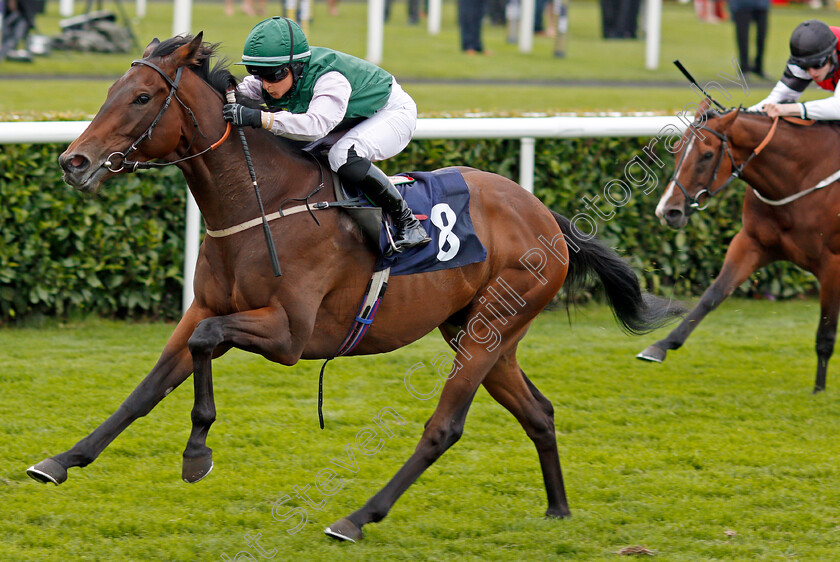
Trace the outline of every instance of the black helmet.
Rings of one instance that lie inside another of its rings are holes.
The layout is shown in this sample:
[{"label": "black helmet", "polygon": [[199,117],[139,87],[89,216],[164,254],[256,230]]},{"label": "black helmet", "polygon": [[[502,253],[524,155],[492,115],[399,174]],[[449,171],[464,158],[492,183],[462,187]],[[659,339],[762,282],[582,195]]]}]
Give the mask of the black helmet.
[{"label": "black helmet", "polygon": [[805,69],[823,67],[836,51],[838,40],[828,25],[818,20],[808,20],[797,26],[790,37],[790,48],[791,56],[788,62]]}]

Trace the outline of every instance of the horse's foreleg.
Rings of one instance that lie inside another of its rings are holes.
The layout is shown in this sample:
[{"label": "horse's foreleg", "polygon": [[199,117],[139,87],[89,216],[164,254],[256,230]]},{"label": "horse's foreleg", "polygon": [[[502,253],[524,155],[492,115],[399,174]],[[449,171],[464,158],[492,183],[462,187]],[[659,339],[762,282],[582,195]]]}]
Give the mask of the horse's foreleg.
[{"label": "horse's foreleg", "polygon": [[183,454],[182,479],[191,483],[199,481],[209,473],[213,466],[211,449],[206,446],[206,439],[210,428],[216,416],[212,382],[212,359],[232,347],[259,353],[272,360],[289,364],[297,361],[303,345],[292,346],[287,318],[281,309],[265,308],[257,310],[209,318],[198,324],[188,342],[194,363],[194,404],[191,414],[192,430]]},{"label": "horse's foreleg", "polygon": [[520,369],[514,355],[509,353],[497,362],[484,381],[484,386],[494,399],[511,412],[520,423],[536,447],[542,471],[548,502],[547,517],[565,517],[570,515],[558,453],[554,422],[554,410],[550,401],[542,395]]},{"label": "horse's foreleg", "polygon": [[200,319],[204,317],[204,313],[195,308],[190,308],[179,323],[166,345],[155,367],[111,416],[91,433],[67,451],[38,463],[27,470],[29,476],[44,483],[60,484],[67,479],[67,469],[77,466],[82,467],[90,463],[126,428],[135,420],[147,414],[170,392],[184,381],[192,371],[192,360],[187,345],[187,340]]},{"label": "horse's foreleg", "polygon": [[829,268],[828,272],[820,275],[820,319],[816,336],[817,370],[814,389],[814,394],[826,389],[827,367],[835,346],[838,317],[838,309],[840,309],[840,268]]},{"label": "horse's foreleg", "polygon": [[755,271],[771,262],[771,258],[756,241],[741,230],[733,239],[727,251],[722,269],[713,283],[703,294],[699,302],[689,313],[676,329],[670,332],[666,338],[651,345],[637,355],[638,359],[656,362],[664,361],[667,351],[680,348],[704,317],[716,308],[742,283]]}]

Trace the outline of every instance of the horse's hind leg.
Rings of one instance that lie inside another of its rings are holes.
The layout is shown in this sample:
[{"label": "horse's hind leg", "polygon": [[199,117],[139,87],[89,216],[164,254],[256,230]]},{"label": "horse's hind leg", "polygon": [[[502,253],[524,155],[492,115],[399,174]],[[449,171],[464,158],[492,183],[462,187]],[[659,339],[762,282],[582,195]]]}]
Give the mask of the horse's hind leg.
[{"label": "horse's hind leg", "polygon": [[699,302],[676,328],[670,332],[665,339],[655,342],[637,355],[638,359],[660,363],[664,361],[667,351],[680,348],[700,322],[726,299],[742,283],[755,271],[772,261],[758,242],[741,230],[733,239],[727,251],[722,269],[713,283],[703,294]]},{"label": "horse's hind leg", "polygon": [[356,541],[363,537],[362,530],[363,525],[383,519],[397,500],[422,473],[462,436],[466,416],[478,387],[501,355],[517,343],[523,335],[533,316],[523,313],[504,327],[495,320],[489,321],[484,327],[493,326],[488,332],[499,336],[478,341],[466,336],[460,339],[459,348],[455,358],[455,368],[443,387],[438,405],[427,423],[422,436],[413,454],[389,482],[360,509],[326,528],[325,533],[333,538]]},{"label": "horse's hind leg", "polygon": [[820,275],[820,319],[816,336],[817,369],[814,390],[814,394],[826,389],[826,379],[828,363],[833,353],[835,344],[838,319],[838,311],[840,307],[840,268],[831,268],[829,273]]},{"label": "horse's hind leg", "polygon": [[499,360],[485,379],[483,384],[492,397],[512,413],[520,423],[535,445],[539,458],[548,500],[547,516],[556,517],[565,517],[570,515],[562,474],[557,447],[554,423],[554,411],[551,402],[541,394],[520,369],[512,352]]},{"label": "horse's hind leg", "polygon": [[77,443],[69,450],[53,457],[44,460],[28,469],[27,473],[34,479],[44,483],[60,484],[66,480],[68,468],[85,466],[90,463],[126,428],[136,419],[146,415],[172,390],[183,382],[192,373],[192,360],[187,345],[187,341],[195,326],[205,315],[196,308],[190,308],[179,323],[166,345],[156,365],[144,379],[112,415],[89,435]]}]

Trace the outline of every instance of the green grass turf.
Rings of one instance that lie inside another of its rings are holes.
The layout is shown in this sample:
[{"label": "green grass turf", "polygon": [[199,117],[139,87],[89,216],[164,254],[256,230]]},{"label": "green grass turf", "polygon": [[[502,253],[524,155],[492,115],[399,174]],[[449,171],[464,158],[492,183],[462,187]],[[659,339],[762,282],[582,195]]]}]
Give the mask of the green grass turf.
[{"label": "green grass turf", "polygon": [[[431,37],[423,26],[410,26],[406,24],[405,2],[395,2],[392,17],[386,28],[383,66],[397,76],[417,100],[421,114],[479,112],[518,114],[525,112],[653,111],[671,115],[697,99],[671,61],[678,57],[703,85],[722,73],[733,73],[734,29],[730,22],[714,25],[698,22],[691,5],[666,3],[663,9],[662,39],[659,69],[653,71],[645,68],[645,41],[604,41],[600,36],[600,11],[596,2],[578,0],[571,2],[567,59],[553,57],[553,38],[536,37],[532,54],[520,54],[516,45],[506,43],[506,29],[484,23],[484,39],[493,56],[469,57],[460,53],[455,3],[445,1],[441,35]],[[139,53],[107,55],[56,51],[30,65],[6,61],[0,64],[0,119],[32,118],[43,112],[86,116],[95,113],[103,101],[108,87]],[[311,43],[337,48],[364,58],[366,51],[366,19],[364,3],[343,1],[339,18],[327,16],[325,3],[315,3],[315,18],[309,34]],[[196,3],[193,12],[193,31],[203,30],[208,41],[221,43],[221,54],[238,61],[247,32],[259,19],[239,14],[230,18],[223,16],[221,3]],[[765,70],[775,81],[785,64],[789,32],[803,19],[818,17],[837,25],[838,12],[774,6],[771,13]],[[150,2],[145,19],[134,19],[133,27],[143,46],[156,36],[171,36],[172,3]],[[762,98],[773,84],[751,82],[749,94],[730,88],[731,99],[721,101],[734,105],[754,103]],[[46,14],[38,19],[41,34],[58,34],[58,2],[49,2]],[[507,85],[469,84],[437,87],[416,81],[499,80]],[[626,84],[617,88],[592,85],[570,88],[555,83],[580,80]],[[37,80],[33,77],[81,75],[104,77],[100,80]],[[638,87],[635,82],[678,82],[685,87],[665,88]],[[556,85],[534,86],[526,81],[549,81]],[[812,87],[811,98],[825,96]],[[134,15],[133,4],[126,5],[129,14]],[[84,10],[84,3],[77,3],[77,13]]]},{"label": "green grass turf", "polygon": [[[840,489],[838,483],[840,381],[830,373],[827,392],[813,397],[813,336],[819,305],[812,300],[785,302],[731,300],[711,315],[684,347],[659,366],[640,362],[632,356],[662,334],[636,338],[622,336],[604,306],[586,306],[573,313],[571,327],[563,310],[541,314],[520,348],[521,365],[537,386],[554,402],[558,437],[573,517],[567,520],[544,520],[544,492],[534,448],[514,419],[481,389],[468,417],[464,437],[408,490],[383,522],[366,526],[366,540],[356,545],[335,543],[321,534],[322,528],[359,507],[392,476],[412,451],[436,400],[416,400],[404,388],[403,375],[413,364],[424,363],[411,379],[418,391],[430,392],[435,382],[430,359],[445,346],[436,334],[391,355],[336,360],[328,366],[325,383],[326,431],[316,428],[317,361],[286,368],[235,350],[213,363],[218,418],[207,443],[214,449],[216,468],[204,481],[190,486],[180,481],[180,457],[189,432],[192,385],[188,381],[146,417],[131,425],[90,467],[70,470],[69,480],[58,488],[40,485],[24,475],[25,467],[71,446],[111,413],[152,365],[173,326],[90,320],[36,328],[0,330],[4,358],[0,381],[0,560],[218,560],[248,549],[244,535],[262,533],[261,545],[279,560],[451,560],[614,560],[623,547],[645,545],[662,560],[833,560],[840,551]],[[354,445],[355,436],[384,406],[394,408],[407,422],[372,456],[356,453],[357,474],[338,468],[344,487],[328,498],[309,488],[313,502],[325,501],[321,509],[307,508],[309,521],[296,535],[285,531],[295,522],[272,519],[272,504],[297,487],[312,485],[316,474]]]}]

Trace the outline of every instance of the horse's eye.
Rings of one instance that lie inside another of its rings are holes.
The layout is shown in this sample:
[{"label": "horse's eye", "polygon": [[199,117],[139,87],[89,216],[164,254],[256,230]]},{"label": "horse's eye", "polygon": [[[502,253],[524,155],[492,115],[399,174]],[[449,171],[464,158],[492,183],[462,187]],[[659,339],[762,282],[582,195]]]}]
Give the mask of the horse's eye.
[{"label": "horse's eye", "polygon": [[151,99],[151,95],[144,93],[137,96],[133,103],[139,105],[144,105],[148,103]]},{"label": "horse's eye", "polygon": [[702,158],[705,160],[710,160],[714,155],[715,154],[711,151],[706,151],[708,152],[703,153]]}]

